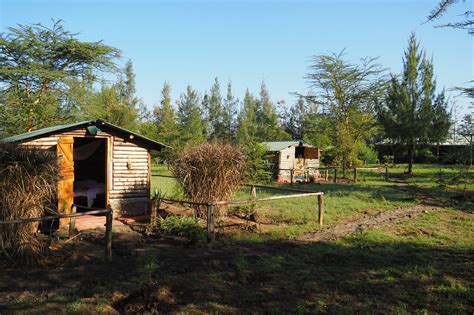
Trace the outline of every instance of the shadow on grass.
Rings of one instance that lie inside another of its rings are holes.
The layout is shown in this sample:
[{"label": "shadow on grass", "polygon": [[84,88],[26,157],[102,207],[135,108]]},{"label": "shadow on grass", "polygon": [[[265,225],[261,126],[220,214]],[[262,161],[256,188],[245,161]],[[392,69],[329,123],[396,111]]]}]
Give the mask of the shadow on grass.
[{"label": "shadow on grass", "polygon": [[[135,257],[116,257],[111,265],[90,265],[60,270],[26,270],[14,276],[3,274],[0,289],[0,296],[14,292],[49,292],[46,298],[21,302],[0,302],[0,309],[13,312],[37,309],[45,311],[58,300],[60,304],[74,307],[78,300],[98,299],[111,301],[115,309],[121,312],[141,313],[146,311],[175,312],[276,312],[280,313],[313,312],[384,312],[392,313],[419,310],[444,313],[472,312],[474,303],[473,287],[474,271],[472,263],[474,256],[472,248],[451,248],[414,243],[371,240],[362,234],[338,243],[320,243],[306,244],[287,241],[274,241],[261,243],[243,242],[232,240],[217,243],[212,247],[187,247],[162,245],[153,256]],[[61,296],[53,295],[51,291],[61,292]]]}]

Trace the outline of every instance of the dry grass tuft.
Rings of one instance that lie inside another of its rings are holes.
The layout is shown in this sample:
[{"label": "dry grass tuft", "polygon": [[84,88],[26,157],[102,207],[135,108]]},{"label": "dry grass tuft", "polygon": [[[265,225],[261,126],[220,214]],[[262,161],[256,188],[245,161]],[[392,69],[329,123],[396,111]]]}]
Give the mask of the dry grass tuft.
[{"label": "dry grass tuft", "polygon": [[[12,144],[0,144],[0,221],[38,217],[43,215],[46,211],[56,213],[55,199],[57,188],[57,181],[58,173],[55,153],[44,150],[30,149]],[[21,264],[34,264],[44,253],[45,247],[42,241],[37,237],[37,228],[39,223],[31,223],[27,224],[16,224],[0,225],[0,251],[8,258],[14,262]]]},{"label": "dry grass tuft", "polygon": [[[206,143],[196,146],[189,146],[183,149],[171,163],[171,169],[184,191],[185,196],[192,201],[202,203],[225,200],[229,200],[238,189],[242,182],[245,168],[245,156],[240,148],[229,144],[224,144],[217,142]],[[197,215],[202,218],[206,217],[206,211],[204,207],[196,207]],[[217,214],[219,216],[225,215],[225,208],[220,208]]]}]

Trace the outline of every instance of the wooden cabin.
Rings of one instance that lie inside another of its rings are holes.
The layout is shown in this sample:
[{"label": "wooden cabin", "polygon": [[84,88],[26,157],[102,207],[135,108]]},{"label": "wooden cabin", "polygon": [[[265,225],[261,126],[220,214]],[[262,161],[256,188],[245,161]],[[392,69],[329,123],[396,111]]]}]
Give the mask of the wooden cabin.
[{"label": "wooden cabin", "polygon": [[262,143],[267,147],[267,156],[274,161],[274,171],[275,179],[279,182],[290,182],[294,181],[306,182],[314,180],[319,177],[319,171],[321,150],[313,145],[306,144],[302,141],[274,141]]},{"label": "wooden cabin", "polygon": [[69,213],[73,203],[79,205],[78,212],[83,211],[87,208],[103,208],[110,206],[114,211],[114,216],[144,214],[147,210],[150,198],[151,170],[150,150],[160,151],[165,145],[101,120],[90,120],[66,125],[62,125],[45,128],[3,139],[3,141],[15,143],[44,150],[52,151],[57,153],[60,178],[58,184],[58,209],[65,213]]}]

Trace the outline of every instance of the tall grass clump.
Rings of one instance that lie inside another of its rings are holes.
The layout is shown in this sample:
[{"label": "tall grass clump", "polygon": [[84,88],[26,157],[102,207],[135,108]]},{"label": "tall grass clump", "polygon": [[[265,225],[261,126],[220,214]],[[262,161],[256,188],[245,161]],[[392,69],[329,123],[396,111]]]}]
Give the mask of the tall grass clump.
[{"label": "tall grass clump", "polygon": [[[215,142],[192,146],[187,146],[179,153],[171,163],[171,170],[178,182],[182,186],[185,197],[194,202],[205,203],[215,201],[229,200],[238,189],[242,182],[245,170],[246,160],[245,156],[240,148],[233,145]],[[204,218],[207,216],[205,207],[195,207],[198,217]],[[217,216],[225,215],[225,209],[222,207],[215,212]]]},{"label": "tall grass clump", "polygon": [[[12,144],[0,143],[0,221],[39,217],[46,211],[55,213],[57,208],[54,201],[56,195],[58,172],[55,153],[44,150],[32,149]],[[0,250],[3,255],[12,261],[21,264],[34,264],[44,253],[45,247],[42,241],[38,238],[37,231],[38,223],[0,225]]]}]

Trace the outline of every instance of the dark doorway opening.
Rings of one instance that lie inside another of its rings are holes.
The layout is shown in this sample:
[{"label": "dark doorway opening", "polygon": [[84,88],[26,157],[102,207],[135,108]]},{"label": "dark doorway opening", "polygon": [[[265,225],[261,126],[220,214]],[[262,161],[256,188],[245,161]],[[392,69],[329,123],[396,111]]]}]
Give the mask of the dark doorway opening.
[{"label": "dark doorway opening", "polygon": [[77,211],[82,212],[88,210],[85,208],[105,208],[106,204],[105,196],[106,188],[106,172],[107,158],[106,160],[107,146],[106,139],[94,138],[74,138],[74,204],[78,205]]}]

